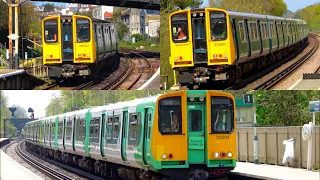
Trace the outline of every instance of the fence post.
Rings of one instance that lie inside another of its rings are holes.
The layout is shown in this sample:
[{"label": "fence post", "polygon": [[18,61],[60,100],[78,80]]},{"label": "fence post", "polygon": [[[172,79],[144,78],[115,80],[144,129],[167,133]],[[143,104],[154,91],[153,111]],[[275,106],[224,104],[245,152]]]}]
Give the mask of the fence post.
[{"label": "fence post", "polygon": [[265,136],[265,164],[267,164],[267,146],[268,148],[267,139],[267,133],[265,128],[265,134],[264,132]]},{"label": "fence post", "polygon": [[239,144],[240,136],[239,138],[240,134],[240,133],[238,129],[237,128],[238,133],[237,131],[238,137],[237,136],[238,141],[238,145],[237,143],[238,149],[238,161],[240,161],[240,144],[239,146],[240,142]]},{"label": "fence post", "polygon": [[302,140],[301,136],[302,136],[300,129],[300,127],[298,131],[299,137],[299,168],[303,167],[302,166],[302,143],[301,138]]},{"label": "fence post", "polygon": [[278,131],[276,131],[276,165],[278,165]]},{"label": "fence post", "polygon": [[248,152],[249,146],[249,142],[248,135],[248,131],[246,131],[247,147],[246,150],[247,150],[246,153],[246,162],[249,162],[249,150]]}]

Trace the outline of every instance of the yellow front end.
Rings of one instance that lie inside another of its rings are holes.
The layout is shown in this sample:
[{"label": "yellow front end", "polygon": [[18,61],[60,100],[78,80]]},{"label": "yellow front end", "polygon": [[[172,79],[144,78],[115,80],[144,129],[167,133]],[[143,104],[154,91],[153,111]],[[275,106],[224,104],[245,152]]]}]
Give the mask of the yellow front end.
[{"label": "yellow front end", "polygon": [[51,16],[44,19],[43,18],[42,25],[42,34],[43,54],[43,63],[44,65],[57,64],[62,63],[61,45],[60,22],[60,16]]},{"label": "yellow front end", "polygon": [[[73,17],[73,21],[75,24],[73,27],[74,50],[74,63],[94,63],[96,59],[96,49],[93,31],[93,24],[91,18],[90,18],[86,16],[74,15]],[[77,25],[77,20],[81,20],[79,19],[84,19],[89,21],[90,27],[90,40],[85,42],[83,42],[79,41],[78,36],[79,33],[77,29],[78,23]]]},{"label": "yellow front end", "polygon": [[182,15],[186,15],[186,17],[188,21],[189,22],[191,21],[190,13],[190,9],[188,10],[183,10],[172,13],[169,18],[170,46],[170,54],[171,52],[170,59],[170,63],[172,67],[172,68],[181,67],[190,67],[194,66],[193,59],[193,53],[192,34],[192,30],[191,23],[188,23],[187,24],[188,33],[186,34],[188,38],[186,41],[177,43],[173,41],[173,31],[177,31],[177,29],[174,30],[174,28],[172,25],[171,18],[175,15],[181,14]]},{"label": "yellow front end", "polygon": [[211,8],[206,8],[206,17],[210,17],[211,13],[216,12],[222,12],[225,14],[227,26],[227,38],[224,40],[213,40],[211,37],[211,33],[210,33],[212,28],[211,25],[211,20],[210,18],[206,18],[206,24],[207,24],[206,28],[206,32],[208,55],[208,65],[231,65],[234,63],[235,59],[235,51],[234,42],[231,25],[227,11],[221,9]]},{"label": "yellow front end", "polygon": [[[181,97],[182,124],[187,124],[187,119],[185,115],[186,113],[186,106],[187,101],[186,100],[186,91],[181,91],[175,92],[165,94],[160,96],[156,104],[155,117],[155,121],[152,128],[151,150],[154,161],[161,162],[161,166],[157,168],[164,168],[174,164],[170,164],[170,162],[175,162],[179,161],[186,162],[188,158],[187,139],[187,126],[183,125],[182,128],[182,133],[178,135],[175,134],[171,135],[163,135],[159,132],[158,117],[159,112],[158,111],[159,101],[165,98],[179,96]],[[172,158],[169,158],[170,153],[172,156]],[[164,153],[166,156],[166,158],[163,157]],[[181,165],[185,166],[185,163],[181,164]]]},{"label": "yellow front end", "polygon": [[[208,143],[207,151],[208,163],[208,167],[219,167],[219,165],[224,164],[224,167],[235,167],[236,157],[236,114],[235,101],[234,97],[230,94],[219,91],[207,91],[206,96],[207,102],[207,123],[206,132]],[[214,96],[226,97],[232,99],[233,103],[233,122],[234,124],[233,131],[229,133],[212,133],[211,126],[212,128],[211,103],[211,97],[215,97]],[[223,155],[224,152],[224,157]]]}]

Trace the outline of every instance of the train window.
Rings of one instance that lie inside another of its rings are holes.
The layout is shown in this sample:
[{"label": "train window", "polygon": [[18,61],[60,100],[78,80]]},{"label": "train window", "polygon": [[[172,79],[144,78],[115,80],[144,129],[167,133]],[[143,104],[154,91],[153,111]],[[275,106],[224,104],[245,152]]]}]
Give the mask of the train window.
[{"label": "train window", "polygon": [[159,129],[160,133],[164,135],[167,134],[181,134],[182,132],[182,120],[181,101],[181,97],[179,96],[177,97],[170,97],[162,99],[159,102],[159,121],[158,119],[159,125]]},{"label": "train window", "polygon": [[188,36],[188,21],[187,14],[185,13],[181,14],[176,14],[171,16],[172,38],[173,42],[178,43],[184,42],[188,41],[189,37]]},{"label": "train window", "polygon": [[99,130],[100,126],[99,121],[100,123],[100,117],[96,117],[92,119],[91,118],[90,125],[90,142],[93,142],[98,143],[99,141]]},{"label": "train window", "polygon": [[141,127],[141,114],[139,113],[137,114],[130,114],[130,118],[129,135],[129,140],[128,144],[131,145],[138,145],[140,141]]},{"label": "train window", "polygon": [[211,97],[211,133],[230,133],[232,132],[234,127],[234,109],[233,100],[229,98],[225,97],[221,97],[213,96],[215,97]]},{"label": "train window", "polygon": [[[77,19],[76,24],[77,22],[76,26],[77,32],[77,42],[89,42],[90,40],[90,21],[87,19]],[[99,28],[99,32],[100,34],[100,30]]]},{"label": "train window", "polygon": [[109,141],[107,140],[112,138],[112,125],[113,117],[111,116],[109,117],[108,117],[106,134],[107,142]]},{"label": "train window", "polygon": [[51,141],[54,141],[55,131],[55,124],[53,121],[51,124]]},{"label": "train window", "polygon": [[262,22],[260,23],[261,37],[263,40],[265,37],[264,32],[265,34],[264,27],[264,26]]},{"label": "train window", "polygon": [[45,20],[44,23],[44,30],[45,42],[48,43],[56,43],[58,40],[58,20],[56,19],[53,19],[49,20]]},{"label": "train window", "polygon": [[241,42],[245,42],[246,41],[246,37],[244,28],[243,21],[240,21],[239,24],[240,36]]},{"label": "train window", "polygon": [[211,39],[214,40],[226,40],[227,38],[227,26],[226,17],[225,13],[221,12],[211,12],[210,15],[210,21]]},{"label": "train window", "polygon": [[189,120],[189,131],[193,132],[197,132],[202,131],[202,111],[200,110],[190,110],[189,113],[188,118],[189,118],[188,122]]},{"label": "train window", "polygon": [[253,32],[253,26],[251,22],[249,24],[249,34],[251,42],[253,39],[254,41]]},{"label": "train window", "polygon": [[62,139],[62,127],[63,129],[62,125],[62,121],[58,122],[58,139]]},{"label": "train window", "polygon": [[120,125],[119,116],[115,116],[113,120],[113,124],[112,135],[113,139],[118,139],[119,132],[120,128]]}]

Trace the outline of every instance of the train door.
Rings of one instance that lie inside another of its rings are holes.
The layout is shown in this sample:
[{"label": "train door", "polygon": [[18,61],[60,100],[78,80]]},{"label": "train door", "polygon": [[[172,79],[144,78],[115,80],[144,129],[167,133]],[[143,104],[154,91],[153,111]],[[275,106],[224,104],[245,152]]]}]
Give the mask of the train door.
[{"label": "train door", "polygon": [[106,112],[102,113],[102,119],[100,131],[100,146],[101,156],[104,157],[105,157],[104,151],[105,139],[106,122],[105,120],[106,118],[106,114],[104,113]]},{"label": "train door", "polygon": [[207,63],[208,59],[207,47],[206,32],[206,25],[205,14],[204,12],[200,13],[195,13],[197,12],[193,13],[192,14],[191,18],[192,28],[193,44],[193,48],[194,64],[201,63]]},{"label": "train door", "polygon": [[205,132],[205,103],[193,102],[188,102],[188,108],[187,106],[188,114],[188,159],[190,164],[198,164],[205,163]]},{"label": "train door", "polygon": [[63,143],[62,141],[63,145],[63,149],[66,149],[65,145],[66,135],[66,117],[64,117],[63,122],[63,130],[62,131],[63,135],[62,133]]},{"label": "train door", "polygon": [[264,52],[263,51],[264,46],[263,48],[263,43],[262,32],[261,34],[262,30],[260,22],[260,20],[257,20],[258,35],[258,36],[260,43],[260,53]]},{"label": "train door", "polygon": [[126,162],[127,162],[126,151],[127,147],[128,129],[128,111],[123,111],[123,116],[122,133],[121,148],[121,152],[122,160]]},{"label": "train door", "polygon": [[152,112],[152,108],[145,108],[144,111],[144,129],[143,138],[144,136],[143,143],[143,160],[145,165],[148,165],[150,160],[150,153],[147,152],[150,152],[150,140],[151,128]]},{"label": "train door", "polygon": [[65,61],[73,62],[74,55],[73,38],[73,34],[72,27],[73,21],[71,17],[69,18],[64,18],[60,20],[61,28],[61,36],[62,44],[61,42],[62,56],[62,61],[67,62]]}]

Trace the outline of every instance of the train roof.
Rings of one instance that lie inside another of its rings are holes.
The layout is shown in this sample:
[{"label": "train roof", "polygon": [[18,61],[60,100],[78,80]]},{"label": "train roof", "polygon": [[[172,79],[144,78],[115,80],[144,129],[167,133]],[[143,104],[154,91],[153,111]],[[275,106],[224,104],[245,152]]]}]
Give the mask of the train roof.
[{"label": "train roof", "polygon": [[[230,15],[237,16],[248,17],[264,19],[280,20],[297,21],[306,23],[306,21],[298,19],[294,19],[282,17],[270,15],[258,14],[242,12],[230,11],[226,10],[226,12]],[[196,8],[194,9],[190,9],[190,12],[203,11],[206,9],[210,9],[208,8]],[[213,9],[217,9],[219,8],[215,8]],[[181,11],[180,9],[179,11]]]},{"label": "train roof", "polygon": [[[91,18],[89,17],[93,22],[109,23],[113,23],[109,21],[108,21],[95,18]],[[52,16],[47,16],[49,17],[60,16],[60,18],[71,18],[75,15],[54,15]],[[80,15],[78,16],[82,16],[84,15]],[[87,17],[89,16],[85,16]]]},{"label": "train roof", "polygon": [[93,107],[75,111],[68,112],[61,114],[59,114],[52,116],[45,117],[25,124],[32,124],[45,120],[51,120],[56,118],[57,117],[72,116],[75,114],[84,114],[88,112],[90,109],[90,112],[100,112],[103,110],[113,110],[118,109],[124,107],[134,107],[145,102],[156,102],[156,101],[161,94],[160,94],[158,95],[157,95],[145,98],[140,98],[128,101],[120,102],[115,103],[106,105]]}]

